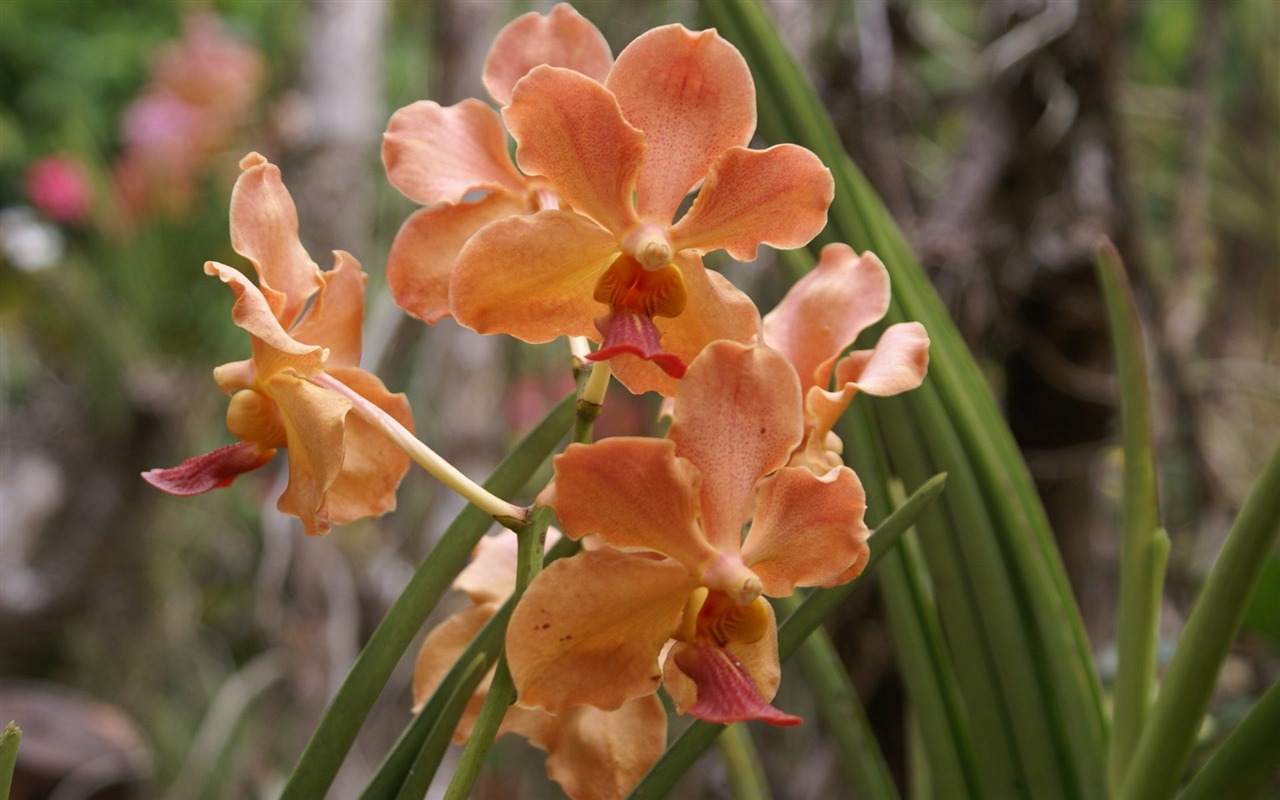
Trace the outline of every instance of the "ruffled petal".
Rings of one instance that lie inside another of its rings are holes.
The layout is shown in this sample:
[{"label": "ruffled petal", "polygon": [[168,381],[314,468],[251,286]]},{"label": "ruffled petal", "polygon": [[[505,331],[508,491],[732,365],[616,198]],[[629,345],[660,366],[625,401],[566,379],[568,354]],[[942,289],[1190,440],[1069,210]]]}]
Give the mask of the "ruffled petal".
[{"label": "ruffled petal", "polygon": [[324,285],[312,304],[299,322],[289,333],[298,342],[326,347],[330,351],[326,364],[330,366],[358,366],[361,355],[365,289],[367,278],[358,261],[346,251],[335,251],[335,269],[322,273]]},{"label": "ruffled petal", "polygon": [[702,475],[701,504],[704,532],[714,548],[728,552],[738,552],[742,526],[751,514],[753,486],[762,476],[783,466],[803,436],[803,423],[799,385],[794,371],[784,357],[772,350],[723,341],[711,344],[692,362],[675,396],[674,422],[668,435],[676,445],[676,453],[694,463]]},{"label": "ruffled petal", "polygon": [[647,152],[637,183],[638,216],[670,223],[684,196],[705,176],[713,160],[728,147],[747,145],[756,127],[756,92],[747,64],[739,52],[713,30],[693,32],[677,24],[658,27],[639,36],[621,52],[604,85],[614,93],[627,121],[644,132]]},{"label": "ruffled petal", "polygon": [[540,501],[552,506],[566,535],[576,539],[593,533],[610,546],[621,549],[654,551],[671,557],[695,572],[718,555],[698,528],[700,475],[691,463],[675,456],[675,444],[669,440],[635,437],[611,437],[589,445],[573,444],[553,460],[555,479]]},{"label": "ruffled petal", "polygon": [[568,4],[559,3],[546,15],[530,12],[516,18],[499,32],[489,51],[484,68],[483,81],[491,96],[501,105],[510,104],[513,87],[526,74],[535,67],[542,65],[572,69],[600,82],[604,81],[613,62],[611,49],[597,28]]},{"label": "ruffled petal", "polygon": [[215,275],[231,287],[236,297],[232,312],[232,321],[250,334],[253,347],[253,365],[255,374],[260,380],[282,369],[291,369],[301,374],[310,374],[322,369],[327,354],[322,346],[304,344],[293,339],[281,326],[263,293],[239,271],[215,262],[205,262],[205,273]]},{"label": "ruffled petal", "polygon": [[[676,317],[655,319],[662,349],[687,365],[711,342],[724,339],[750,344],[755,343],[760,332],[760,315],[753,301],[720,274],[704,268],[700,257],[691,252],[677,254],[673,263],[680,269],[684,279],[687,295],[686,310]],[[612,366],[615,377],[634,393],[655,391],[667,397],[674,396],[680,381],[652,363],[633,358],[622,357],[613,359]]]},{"label": "ruffled petal", "polygon": [[616,256],[618,246],[613,236],[590,220],[572,212],[548,210],[534,215],[504,218],[486,226],[466,243],[457,259],[450,285],[450,296],[456,321],[481,333],[505,333],[530,342],[546,342],[563,335],[600,339],[593,320],[609,309],[592,297],[598,273]]},{"label": "ruffled petal", "polygon": [[535,578],[514,611],[506,636],[506,651],[520,705],[560,713],[580,703],[607,710],[619,708],[626,700],[654,693],[662,679],[656,658],[670,635],[695,584],[686,567],[673,560],[657,560],[606,549],[586,552],[552,563]]},{"label": "ruffled petal", "polygon": [[[413,680],[413,710],[415,714],[424,706],[470,643],[499,608],[498,603],[487,603],[482,605],[468,607],[450,617],[432,630],[423,641],[415,665]],[[482,706],[490,678],[487,676],[470,699],[459,720],[453,739],[460,743],[469,736]]]},{"label": "ruffled petal", "polygon": [[170,494],[180,496],[192,496],[229,485],[239,475],[262,466],[275,457],[275,449],[263,448],[253,442],[240,442],[219,448],[209,453],[193,457],[172,468],[157,468],[141,473],[141,477],[151,485]]},{"label": "ruffled petal", "polygon": [[597,82],[574,70],[542,66],[533,69],[516,85],[510,105],[503,110],[503,116],[518,145],[515,159],[526,174],[546,177],[563,200],[620,237],[637,223],[631,199],[645,154],[644,134],[626,122],[612,94]]},{"label": "ruffled petal", "polygon": [[510,530],[500,530],[497,534],[481,538],[474,549],[471,562],[458,574],[452,584],[453,589],[466,593],[475,604],[502,602],[514,591],[517,568],[518,537]]},{"label": "ruffled petal", "polygon": [[847,467],[834,468],[821,477],[803,467],[787,467],[762,481],[757,492],[754,518],[742,550],[743,561],[763,581],[766,594],[773,597],[790,596],[797,586],[828,586],[853,566],[865,563],[869,555],[867,540],[870,533],[863,520],[866,507],[864,490],[856,474]]},{"label": "ruffled petal", "polygon": [[927,371],[930,341],[924,327],[918,322],[897,323],[886,329],[873,349],[868,351],[855,351],[840,362],[836,369],[836,384],[856,384],[860,390],[876,396],[890,396],[916,388],[921,384]]},{"label": "ruffled petal", "polygon": [[288,440],[289,479],[286,489],[276,504],[280,511],[300,518],[308,535],[324,535],[330,527],[327,493],[340,473],[344,458],[344,421],[351,406],[349,401],[334,392],[324,389],[290,373],[278,373],[265,381],[263,388],[280,409]]},{"label": "ruffled petal", "polygon": [[429,324],[450,315],[449,283],[458,254],[469,238],[488,223],[501,218],[532,211],[524,201],[511,195],[495,192],[475,202],[455,204],[443,203],[415,212],[403,224],[391,247],[387,263],[387,280],[392,297],[400,308]]},{"label": "ruffled petal", "polygon": [[[393,510],[396,505],[396,490],[410,466],[410,458],[384,434],[357,414],[348,414],[345,421],[344,450],[340,472],[327,490],[329,518],[335,524],[343,524],[359,519],[378,516]],[[414,427],[411,410],[405,394],[390,393],[375,375],[354,367],[327,369],[334,377],[393,417],[412,433]]]},{"label": "ruffled petal", "polygon": [[713,164],[702,188],[689,211],[671,230],[671,239],[676,250],[693,249],[701,253],[723,248],[738,261],[754,261],[760,244],[786,249],[804,246],[825,227],[828,208],[834,196],[834,184],[830,172],[813,153],[796,145],[784,144],[762,151],[734,148],[724,151]]},{"label": "ruffled petal", "polygon": [[230,202],[230,225],[232,248],[252,262],[271,310],[284,328],[290,328],[308,300],[322,285],[320,269],[311,259],[300,242],[296,207],[282,181],[280,170],[257,153],[251,153],[240,161],[241,173],[233,189]]},{"label": "ruffled petal", "polygon": [[383,138],[382,157],[389,181],[407,197],[424,205],[446,202],[458,203],[471,190],[488,190],[515,195],[525,193],[525,180],[515,168],[508,155],[506,131],[498,114],[480,100],[469,99],[445,108],[432,101],[418,101],[400,109],[392,115]]},{"label": "ruffled petal", "polygon": [[577,706],[555,717],[545,744],[534,743],[548,752],[547,774],[560,785],[568,796],[580,800],[622,800],[657,761],[665,749],[667,728],[666,713],[656,693],[629,700],[617,710],[605,711],[589,706]]},{"label": "ruffled petal", "polygon": [[830,244],[823,248],[820,259],[814,269],[794,284],[781,301],[764,319],[764,339],[766,344],[784,354],[796,368],[805,392],[812,386],[828,388],[832,367],[842,351],[851,345],[862,331],[882,318],[889,308],[890,286],[887,270],[875,255],[867,251],[860,257],[846,244]]}]

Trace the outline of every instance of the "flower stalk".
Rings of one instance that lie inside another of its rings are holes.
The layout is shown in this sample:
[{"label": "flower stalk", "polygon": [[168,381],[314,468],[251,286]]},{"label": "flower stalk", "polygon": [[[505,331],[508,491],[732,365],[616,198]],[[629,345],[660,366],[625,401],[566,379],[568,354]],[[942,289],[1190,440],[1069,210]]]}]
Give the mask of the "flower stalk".
[{"label": "flower stalk", "polygon": [[404,451],[416,463],[449,488],[506,526],[520,525],[528,521],[529,509],[505,501],[485,489],[460,471],[410,432],[394,418],[331,375],[321,372],[309,377],[312,383],[340,394],[352,404],[352,410]]}]

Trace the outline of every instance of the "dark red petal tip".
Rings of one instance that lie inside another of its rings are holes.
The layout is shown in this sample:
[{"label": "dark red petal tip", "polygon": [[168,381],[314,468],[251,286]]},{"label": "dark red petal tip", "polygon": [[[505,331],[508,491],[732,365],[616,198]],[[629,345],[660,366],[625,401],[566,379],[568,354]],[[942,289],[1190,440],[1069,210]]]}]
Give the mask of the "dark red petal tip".
[{"label": "dark red petal tip", "polygon": [[801,718],[781,711],[764,700],[744,665],[724,648],[691,644],[674,651],[676,663],[697,685],[697,702],[687,710],[693,716],[705,721],[724,724],[749,720],[759,720],[778,726],[795,726],[804,722]]},{"label": "dark red petal tip", "polygon": [[660,342],[661,335],[650,316],[628,311],[616,311],[596,319],[596,325],[604,337],[603,343],[599,349],[586,358],[590,361],[600,361],[626,353],[651,361],[672,377],[678,379],[683,378],[687,367],[681,358],[662,349]]},{"label": "dark red petal tip", "polygon": [[141,473],[141,477],[156,488],[176,496],[191,496],[229,485],[237,476],[266,464],[275,455],[275,450],[249,442],[239,442],[186,460],[174,467],[166,469],[154,469]]}]

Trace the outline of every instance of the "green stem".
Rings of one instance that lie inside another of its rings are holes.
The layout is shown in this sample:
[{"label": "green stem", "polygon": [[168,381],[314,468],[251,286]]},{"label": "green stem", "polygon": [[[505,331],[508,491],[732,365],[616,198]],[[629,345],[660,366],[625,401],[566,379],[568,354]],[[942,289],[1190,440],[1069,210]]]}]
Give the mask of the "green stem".
[{"label": "green stem", "polygon": [[1280,531],[1280,447],[1276,449],[1245,502],[1226,539],[1184,629],[1134,753],[1125,782],[1118,797],[1146,800],[1161,800],[1172,796],[1181,780],[1201,722],[1210,701],[1220,669],[1239,630],[1250,597],[1268,553]]},{"label": "green stem", "polygon": [[14,721],[10,721],[0,734],[0,800],[8,800],[21,738],[21,731]]},{"label": "green stem", "polygon": [[1263,695],[1217,748],[1179,796],[1179,800],[1218,800],[1222,798],[1247,798],[1258,797],[1263,787],[1280,773],[1280,696],[1280,681],[1276,681]]},{"label": "green stem", "polygon": [[[308,800],[325,796],[372,705],[386,685],[390,675],[445,590],[467,560],[478,540],[492,524],[492,517],[474,506],[468,506],[454,520],[379,624],[335,696],[283,789],[280,800]],[[569,429],[574,414],[574,397],[567,397],[504,459],[484,487],[496,494],[514,494],[528,481]]]},{"label": "green stem", "polygon": [[1103,239],[1096,256],[1096,271],[1104,301],[1118,382],[1124,458],[1123,475],[1123,521],[1120,562],[1120,589],[1117,636],[1118,659],[1114,697],[1113,722],[1108,755],[1108,781],[1113,794],[1122,784],[1150,704],[1155,667],[1164,566],[1169,540],[1160,528],[1147,372],[1137,311],[1121,259],[1111,242]]},{"label": "green stem", "polygon": [[727,770],[732,798],[739,800],[772,800],[771,794],[760,757],[746,725],[742,723],[728,725],[717,741]]},{"label": "green stem", "polygon": [[[509,707],[515,702],[516,693],[504,654],[499,659],[487,696],[445,795],[445,800],[465,800],[469,795]],[[528,524],[519,533],[518,560],[515,589],[508,602],[514,607],[543,565],[543,545],[547,528],[553,515],[549,507],[537,506],[532,513]]]}]

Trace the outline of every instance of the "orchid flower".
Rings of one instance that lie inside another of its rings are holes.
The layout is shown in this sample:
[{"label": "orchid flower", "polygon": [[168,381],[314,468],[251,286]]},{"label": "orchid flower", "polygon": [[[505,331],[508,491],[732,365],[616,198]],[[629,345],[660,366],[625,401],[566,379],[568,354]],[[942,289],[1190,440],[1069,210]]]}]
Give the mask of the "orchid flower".
[{"label": "orchid flower", "polygon": [[856,475],[843,465],[821,474],[786,464],[804,433],[800,383],[787,359],[772,350],[723,341],[711,344],[691,364],[674,397],[674,423],[665,439],[622,437],[571,446],[554,460],[555,480],[539,501],[553,507],[567,536],[577,538],[595,533],[608,547],[554,562],[534,579],[513,614],[507,633],[507,655],[521,706],[559,712],[583,702],[606,710],[654,692],[663,678],[679,712],[717,723],[759,718],[782,726],[801,722],[769,705],[780,680],[775,617],[763,596],[788,597],[799,586],[835,585],[855,578],[868,558],[864,491]]},{"label": "orchid flower", "polygon": [[[873,349],[854,351],[841,359],[841,355],[864,330],[880,320],[890,308],[890,279],[884,264],[870,251],[859,256],[845,244],[826,245],[815,268],[790,289],[776,308],[764,317],[764,342],[787,357],[798,372],[805,395],[805,440],[792,459],[792,465],[806,465],[820,474],[839,464],[842,445],[831,429],[860,390],[876,396],[891,396],[920,386],[928,366],[929,337],[920,322],[900,323],[888,326]],[[835,390],[828,388],[834,373]]]},{"label": "orchid flower", "polygon": [[[605,711],[586,705],[574,706],[556,715],[512,705],[505,716],[498,733],[512,732],[527,739],[531,744],[547,752],[547,772],[573,800],[621,800],[658,759],[666,746],[666,714],[656,694],[627,700],[618,710]],[[423,641],[415,667],[413,689],[415,714],[424,705],[469,644],[514,590],[517,561],[517,537],[508,530],[479,541],[470,564],[454,579],[453,588],[467,595],[472,603],[434,628]],[[468,703],[454,734],[454,742],[463,743],[470,735],[492,681],[492,669]],[[548,544],[560,535],[554,530],[548,531]]]},{"label": "orchid flower", "polygon": [[[454,262],[465,241],[492,220],[558,206],[554,189],[543,180],[524,176],[514,167],[508,154],[506,131],[498,114],[480,100],[469,99],[448,107],[424,100],[402,108],[391,117],[383,140],[382,157],[390,182],[407,197],[425,206],[410,216],[399,231],[388,256],[387,273],[391,294],[400,308],[432,324],[450,315],[448,288]],[[536,65],[547,64],[575,70],[602,81],[614,61],[608,45],[599,31],[568,4],[559,4],[546,16],[533,12],[518,17],[500,31],[488,55],[483,79],[492,97],[502,105],[510,101],[513,85]],[[470,194],[485,192],[483,197],[466,201]]]},{"label": "orchid flower", "polygon": [[[614,372],[634,391],[655,390],[671,395],[687,361],[716,338],[750,341],[758,332],[758,315],[749,299],[720,276],[703,268],[701,255],[718,249],[741,261],[755,259],[759,245],[801,247],[822,229],[833,193],[831,174],[809,150],[785,144],[762,151],[746,148],[756,125],[754,86],[745,61],[735,48],[714,31],[692,32],[679,25],[666,25],[641,35],[621,52],[603,82],[575,70],[538,65],[516,83],[502,116],[517,143],[516,160],[524,174],[548,181],[566,207],[497,219],[471,237],[458,255],[450,285],[451,308],[458,322],[482,333],[507,333],[533,343],[568,334],[603,342],[591,359],[639,356],[617,361]],[[688,212],[677,216],[686,195],[701,186]]]},{"label": "orchid flower", "polygon": [[[397,486],[410,465],[408,455],[361,416],[349,414],[353,406],[344,391],[364,399],[407,428],[413,424],[405,395],[389,393],[377,377],[359,368],[365,277],[358,262],[346,252],[335,252],[335,269],[323,273],[300,245],[296,209],[276,167],[254,152],[240,161],[241,172],[232,194],[230,211],[232,248],[252,262],[258,277],[258,286],[232,267],[207,261],[204,272],[218,276],[236,295],[231,318],[251,335],[252,357],[220,366],[214,372],[214,380],[231,398],[227,413],[227,429],[241,441],[188,460],[175,467],[142,473],[146,481],[171,494],[191,495],[229,484],[236,476],[269,462],[278,448],[288,448],[289,482],[277,505],[282,512],[301,518],[309,535],[325,534],[330,526],[384,513],[395,507]],[[343,391],[317,386],[318,379],[328,380]]]}]

